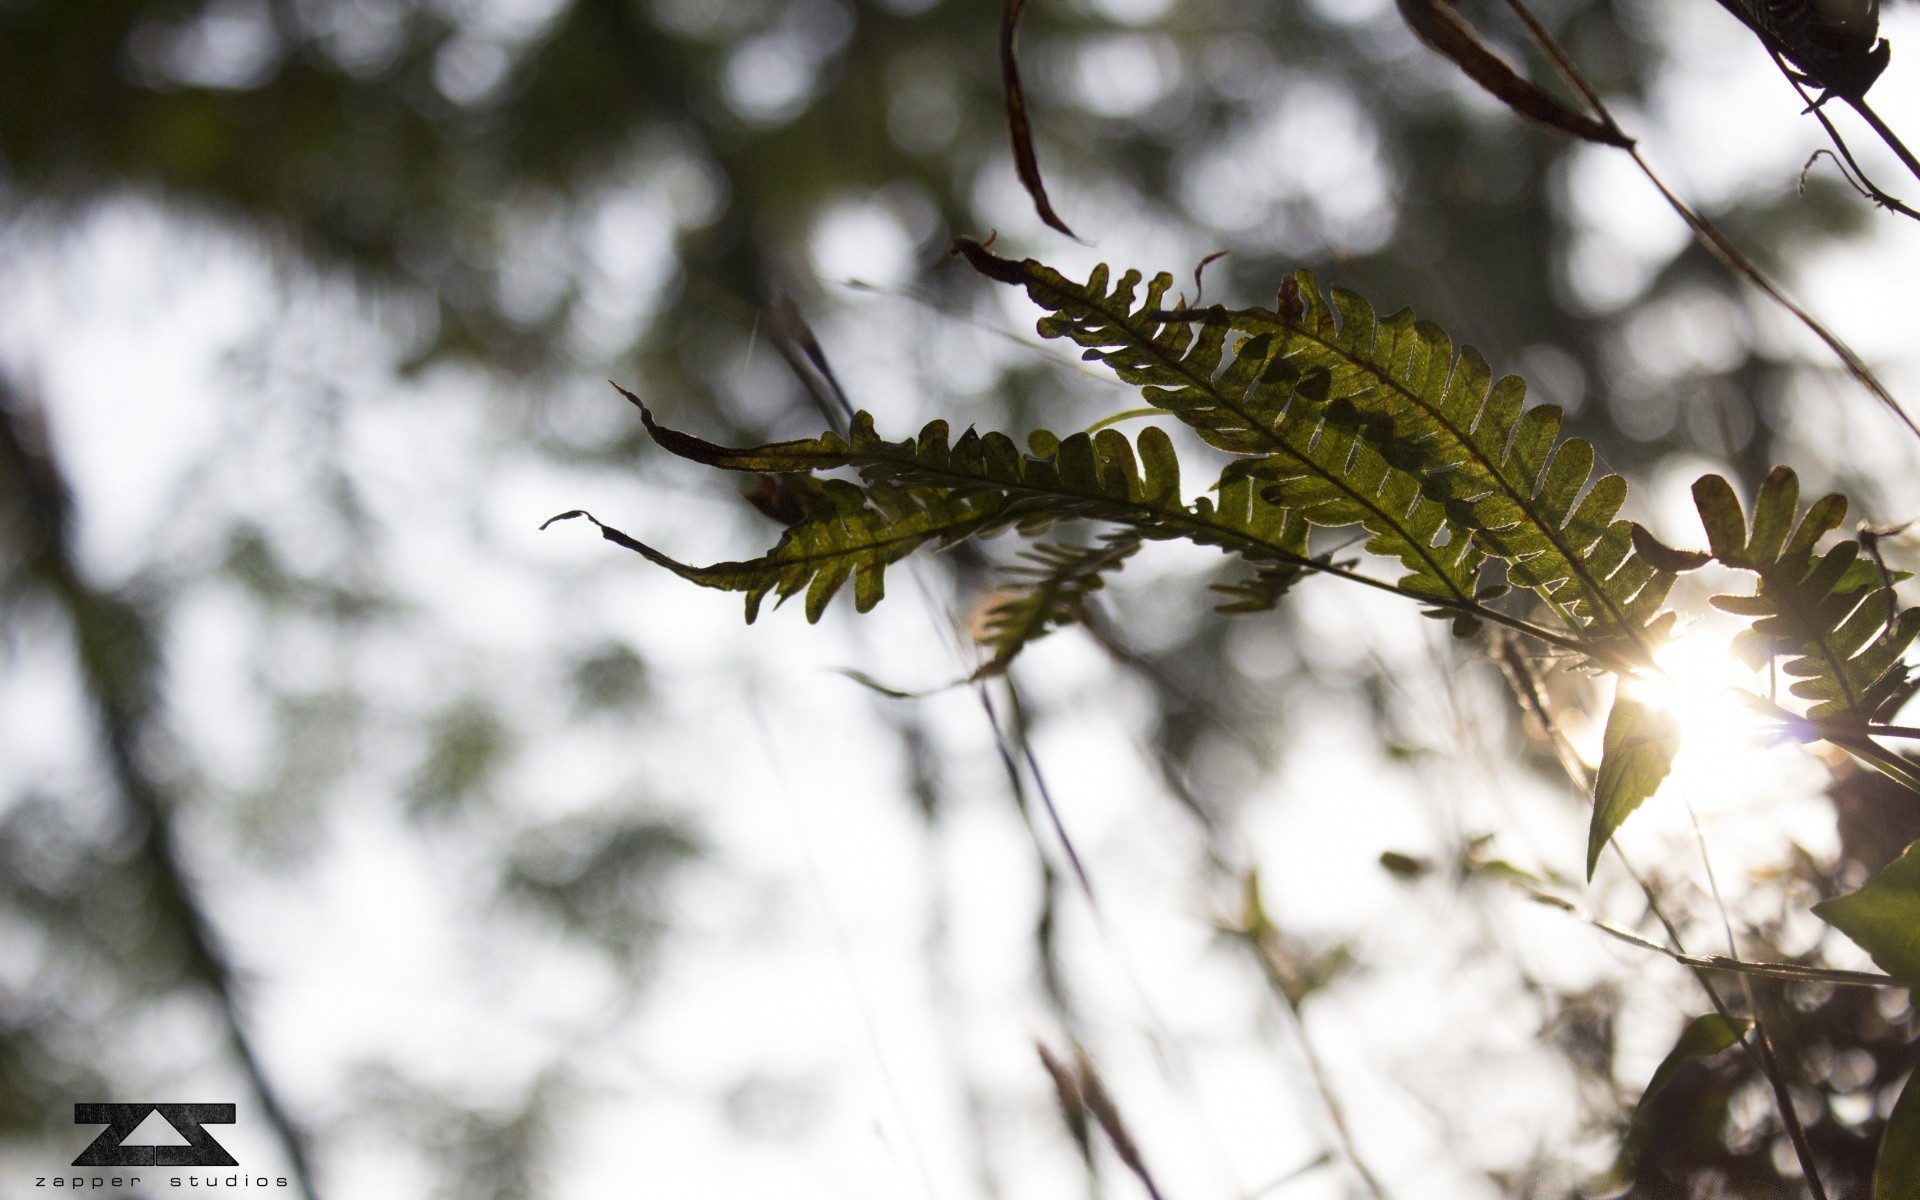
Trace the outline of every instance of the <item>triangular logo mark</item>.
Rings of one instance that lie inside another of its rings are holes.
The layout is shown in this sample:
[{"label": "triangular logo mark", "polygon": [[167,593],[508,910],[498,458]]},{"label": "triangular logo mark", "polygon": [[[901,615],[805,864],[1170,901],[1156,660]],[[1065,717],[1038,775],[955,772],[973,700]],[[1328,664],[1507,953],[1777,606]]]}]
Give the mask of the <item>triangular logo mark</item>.
[{"label": "triangular logo mark", "polygon": [[191,1144],[157,1109],[152,1112],[133,1130],[126,1136],[122,1144],[129,1146],[185,1146]]}]

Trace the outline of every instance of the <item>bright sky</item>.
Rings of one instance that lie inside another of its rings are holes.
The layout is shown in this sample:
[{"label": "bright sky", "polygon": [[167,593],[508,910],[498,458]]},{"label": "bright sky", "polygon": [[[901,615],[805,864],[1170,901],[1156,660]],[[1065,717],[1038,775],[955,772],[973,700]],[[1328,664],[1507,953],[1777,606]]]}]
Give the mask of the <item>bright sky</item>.
[{"label": "bright sky", "polygon": [[[532,746],[494,823],[533,822],[623,794],[694,819],[714,854],[692,874],[654,987],[630,1013],[624,983],[591,957],[484,914],[473,871],[500,828],[416,832],[393,800],[408,747],[374,739],[321,800],[315,849],[266,868],[220,842],[215,814],[185,814],[209,898],[249,975],[250,1012],[269,1066],[299,1111],[330,1117],[358,1065],[381,1059],[465,1099],[500,1100],[555,1056],[581,1070],[550,1195],[752,1196],[962,1200],[981,1195],[966,1103],[992,1139],[995,1181],[1009,1200],[1077,1194],[1080,1176],[1030,1047],[1063,1039],[1032,985],[1028,950],[1039,887],[1028,833],[1013,814],[977,701],[964,690],[923,702],[926,719],[958,768],[943,836],[932,841],[910,810],[875,701],[833,669],[878,660],[895,683],[951,679],[958,667],[905,570],[872,616],[811,627],[784,610],[743,631],[735,597],[695,591],[573,527],[533,532],[553,512],[582,506],[691,561],[733,557],[761,535],[712,489],[690,495],[685,478],[561,469],[529,449],[498,384],[458,371],[394,381],[403,316],[274,270],[250,247],[127,203],[103,209],[68,239],[6,239],[0,357],[50,399],[55,445],[76,488],[86,569],[104,584],[205,548],[236,512],[283,531],[319,522],[309,570],[339,566],[314,503],[313,437],[333,437],[378,529],[375,565],[407,606],[397,636],[338,646],[313,629],[263,627],[226,583],[193,588],[171,652],[173,721],[221,794],[242,793],[272,752],[258,682],[358,679],[399,713],[463,683],[506,694]],[[1316,580],[1294,598],[1329,672],[1357,645],[1392,665],[1420,718],[1418,775],[1377,763],[1358,701],[1332,703],[1224,850],[1238,866],[1259,866],[1270,906],[1293,932],[1325,944],[1353,937],[1372,968],[1309,1006],[1308,1023],[1374,1168],[1405,1197],[1491,1196],[1459,1163],[1512,1167],[1575,1136],[1564,1068],[1532,1046],[1537,1015],[1504,970],[1458,963],[1485,918],[1538,977],[1565,984],[1638,976],[1622,1025],[1643,1079],[1687,1014],[1672,973],[1532,905],[1457,906],[1442,887],[1408,890],[1374,865],[1381,850],[1434,853],[1460,830],[1494,830],[1514,861],[1578,873],[1585,815],[1472,742],[1497,696],[1460,679],[1442,630],[1387,599]],[[1246,1197],[1315,1158],[1329,1143],[1291,1032],[1214,926],[1236,900],[1190,870],[1198,838],[1133,748],[1141,702],[1075,634],[1033,651],[1048,721],[1036,745],[1096,891],[1067,897],[1063,932],[1093,1049],[1172,1197]],[[1832,828],[1803,797],[1820,773],[1796,748],[1748,752],[1712,689],[1726,683],[1707,628],[1677,654],[1692,744],[1668,788],[1620,836],[1627,853],[1699,880],[1685,798],[1707,832],[1723,880],[1774,854],[1783,835],[1827,849]],[[1661,8],[1687,58],[1633,129],[1682,192],[1707,200],[1794,174],[1816,144],[1791,95],[1720,12],[1705,1]],[[1910,305],[1873,298],[1902,262],[1920,270],[1920,228],[1882,217],[1875,238],[1816,262],[1794,287],[1920,410]],[[1593,148],[1566,172],[1582,231],[1573,276],[1596,306],[1618,301],[1685,236],[1621,156]],[[0,674],[0,782],[92,791],[78,693],[46,631]],[[565,651],[604,636],[627,640],[655,669],[661,711],[639,722],[583,721],[545,709]],[[1912,449],[1859,392],[1838,384],[1809,397],[1806,445],[1861,456],[1879,478],[1910,481],[1877,518],[1920,513]],[[898,275],[911,248],[898,213],[836,208],[811,248],[823,278]],[[821,330],[856,398],[885,397],[906,369],[854,329],[920,318],[888,298],[856,297]],[[409,1150],[360,1127],[325,1162],[328,1194],[360,1200],[418,1196],[425,1183]],[[245,1095],[186,1050],[216,1036],[205,1012],[167,1014],[170,1054],[137,1065],[170,1090]],[[1684,492],[1699,463],[1673,463],[1639,514],[1679,544],[1700,543]],[[1652,357],[1713,353],[1716,316],[1645,332]],[[1920,112],[1920,62],[1898,60],[1875,94],[1885,112]],[[1346,1177],[1324,1168],[1271,1194],[1294,1200],[1346,1196]],[[1364,154],[1324,161],[1328,186],[1376,187]],[[543,421],[568,421],[606,400],[570,380]],[[245,1120],[229,1142],[248,1166],[274,1157],[263,1130]],[[1920,47],[1920,23],[1906,6],[1886,14],[1895,45]],[[1351,117],[1325,96],[1287,101],[1335,128]],[[1773,338],[1804,351],[1806,339],[1755,304],[1752,318]],[[1142,557],[1141,577],[1185,570],[1171,552]],[[639,203],[607,218],[657,226],[664,210]],[[1127,241],[1055,255],[1071,271]],[[1602,886],[1591,906],[1634,915],[1623,893]],[[659,264],[636,259],[624,282],[655,280]],[[1031,314],[1010,301],[1009,329],[1030,330]]]}]

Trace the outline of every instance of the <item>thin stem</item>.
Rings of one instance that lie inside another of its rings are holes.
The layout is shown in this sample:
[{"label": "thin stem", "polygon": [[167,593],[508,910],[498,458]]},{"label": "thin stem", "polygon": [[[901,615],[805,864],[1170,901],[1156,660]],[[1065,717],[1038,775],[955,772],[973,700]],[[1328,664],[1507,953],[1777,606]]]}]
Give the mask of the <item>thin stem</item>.
[{"label": "thin stem", "polygon": [[1749,978],[1743,975],[1740,980],[1753,1018],[1753,1040],[1775,1098],[1776,1104],[1814,1200],[1827,1200],[1827,1194],[1802,1123],[1799,1119],[1763,1016],[1762,1009]]},{"label": "thin stem", "polygon": [[1915,793],[1920,794],[1920,764],[1872,741],[1872,736],[1920,738],[1920,730],[1904,726],[1839,724],[1805,718],[1780,707],[1775,703],[1755,696],[1754,703],[1780,722],[1783,731],[1811,734],[1855,756]]},{"label": "thin stem", "polygon": [[1561,910],[1596,929],[1630,945],[1662,955],[1684,966],[1698,970],[1772,978],[1804,983],[1823,983],[1838,986],[1888,988],[1911,988],[1908,981],[1886,974],[1804,966],[1790,963],[1755,962],[1721,955],[1694,954],[1661,945],[1622,927],[1585,913],[1568,900],[1537,889],[1526,888],[1528,895],[1536,901]]},{"label": "thin stem", "polygon": [[1297,987],[1290,980],[1290,971],[1279,942],[1280,932],[1263,908],[1255,917],[1256,927],[1246,932],[1262,970],[1291,1020],[1295,1038],[1342,1152],[1375,1200],[1388,1200],[1387,1192],[1360,1155],[1338,1099],[1332,1088],[1330,1076],[1308,1035]]},{"label": "thin stem", "polygon": [[1828,736],[1826,740],[1869,764],[1915,793],[1920,793],[1920,769],[1901,755],[1875,743],[1863,736]]},{"label": "thin stem", "polygon": [[1088,426],[1083,432],[1090,435],[1125,421],[1133,419],[1172,415],[1167,409],[1155,407],[1139,407],[1112,414]]},{"label": "thin stem", "polygon": [[1878,379],[1871,369],[1851,348],[1822,323],[1784,293],[1714,225],[1679,198],[1634,148],[1628,152],[1641,171],[1679,215],[1691,226],[1707,248],[1732,270],[1748,279],[1755,287],[1798,320],[1836,355],[1850,374],[1916,436],[1920,438],[1920,427]]},{"label": "thin stem", "polygon": [[1826,113],[1823,105],[1811,95],[1782,58],[1780,52],[1769,46],[1769,51],[1778,69],[1807,104],[1809,110],[1820,123],[1847,168],[1851,168],[1852,176],[1848,181],[1855,184],[1869,198],[1882,207],[1920,221],[1920,213],[1886,192],[1873,182],[1856,159],[1847,143]]},{"label": "thin stem", "polygon": [[1849,104],[1896,155],[1916,178],[1920,178],[1920,162],[1904,143],[1884,121],[1863,97],[1846,97]]},{"label": "thin stem", "polygon": [[[1762,1008],[1750,977],[1743,974],[1738,978],[1754,1022],[1751,1029],[1753,1044],[1774,1094],[1777,1108],[1815,1200],[1826,1200],[1826,1193],[1803,1123],[1799,1118],[1767,1029]],[[1719,887],[1702,827],[1692,806],[1689,802],[1687,809],[1713,900],[1722,918],[1729,955],[1738,958],[1738,949],[1729,912]]]},{"label": "thin stem", "polygon": [[[1738,0],[1718,0],[1721,6],[1751,31],[1761,41],[1789,80],[1804,97],[1805,93],[1794,73],[1787,68],[1783,60],[1788,48],[1764,23],[1755,20]],[[1845,96],[1846,100],[1916,177],[1920,179],[1920,162],[1904,143],[1870,106],[1863,96]],[[1809,99],[1809,108],[1818,115],[1822,115],[1822,123],[1827,124],[1818,104]]]}]

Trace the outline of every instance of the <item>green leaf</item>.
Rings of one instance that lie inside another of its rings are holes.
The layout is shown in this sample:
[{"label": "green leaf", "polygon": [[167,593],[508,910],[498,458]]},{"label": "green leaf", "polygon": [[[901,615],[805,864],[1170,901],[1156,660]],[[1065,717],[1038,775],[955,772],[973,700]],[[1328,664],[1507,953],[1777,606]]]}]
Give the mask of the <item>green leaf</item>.
[{"label": "green leaf", "polygon": [[1427,875],[1433,868],[1433,864],[1425,859],[1401,852],[1389,850],[1381,853],[1378,860],[1382,868],[1403,882],[1415,881]]},{"label": "green leaf", "polygon": [[1920,609],[1899,609],[1893,587],[1900,577],[1884,571],[1853,539],[1841,540],[1817,556],[1813,548],[1845,520],[1847,501],[1834,493],[1813,502],[1795,524],[1800,485],[1790,468],[1775,467],[1754,499],[1751,533],[1730,484],[1715,474],[1697,480],[1693,493],[1716,560],[1758,576],[1754,595],[1711,597],[1714,608],[1753,619],[1735,643],[1742,658],[1758,664],[1780,657],[1794,696],[1811,702],[1807,715],[1817,720],[1861,725],[1883,716],[1907,694],[1903,655],[1920,631]]},{"label": "green leaf", "polygon": [[1630,524],[1633,545],[1638,553],[1659,570],[1675,573],[1692,571],[1713,560],[1713,555],[1705,552],[1684,550],[1667,546],[1643,526],[1636,522]]},{"label": "green leaf", "polygon": [[1916,1071],[1907,1081],[1887,1121],[1875,1162],[1872,1200],[1915,1200],[1920,1197],[1920,1086],[1914,1081],[1920,1078],[1920,1071]]},{"label": "green leaf", "polygon": [[1617,475],[1593,479],[1594,448],[1579,438],[1560,440],[1562,412],[1552,405],[1525,408],[1525,386],[1516,376],[1496,379],[1484,359],[1407,310],[1381,319],[1363,297],[1337,289],[1326,295],[1305,270],[1287,279],[1286,310],[1166,307],[1173,279],[1128,271],[1115,282],[1102,265],[1082,285],[1037,262],[1001,259],[963,238],[954,248],[991,278],[1021,285],[1048,314],[1038,325],[1043,336],[1071,339],[1216,449],[1241,457],[1226,478],[1249,475],[1264,481],[1263,498],[1325,527],[1360,525],[1372,535],[1365,548],[1405,565],[1401,589],[1452,602],[1470,601],[1490,560],[1500,562],[1509,582],[1533,590],[1570,628],[1644,655],[1660,634],[1655,624],[1675,576],[1639,551],[1628,522],[1617,518],[1627,487]]},{"label": "green leaf", "polygon": [[1680,1069],[1692,1062],[1710,1057],[1740,1042],[1752,1024],[1750,1019],[1711,1013],[1694,1018],[1686,1025],[1670,1051],[1649,1080],[1639,1102],[1637,1113],[1646,1111],[1649,1105]]},{"label": "green leaf", "polygon": [[[1088,549],[1037,542],[1010,571],[1016,583],[988,609],[984,639],[994,653],[983,674],[997,674],[1025,644],[1077,618],[1083,600],[1145,540],[1177,538],[1222,549],[1254,567],[1253,578],[1229,588],[1232,612],[1270,608],[1293,580],[1320,562],[1308,557],[1308,523],[1297,514],[1263,500],[1253,480],[1242,479],[1220,486],[1216,497],[1184,501],[1176,450],[1164,430],[1147,426],[1133,442],[1112,428],[1062,438],[1042,429],[1029,436],[1027,455],[1004,433],[967,431],[954,441],[944,421],[929,422],[917,437],[893,442],[878,435],[869,413],[855,413],[848,432],[736,450],[661,425],[638,399],[624,392],[640,411],[648,433],[661,447],[695,462],[757,476],[751,502],[789,527],[778,545],[757,560],[691,567],[602,524],[603,536],[703,586],[745,592],[750,622],[769,593],[783,600],[805,588],[809,619],[816,619],[851,575],[860,612],[881,599],[885,567],[928,543],[943,545],[1013,529],[1032,537],[1063,521],[1098,521],[1121,527]],[[861,484],[812,474],[840,467],[859,471]]]},{"label": "green leaf", "polygon": [[1623,694],[1616,697],[1603,737],[1603,755],[1595,780],[1594,803],[1587,854],[1586,876],[1590,881],[1604,847],[1627,817],[1655,792],[1668,773],[1681,741],[1678,723],[1669,712]]},{"label": "green leaf", "polygon": [[1917,842],[1855,892],[1816,904],[1812,911],[1864,949],[1885,972],[1907,982],[1920,983],[1920,842]]},{"label": "green leaf", "polygon": [[1659,1103],[1660,1097],[1683,1071],[1739,1043],[1753,1024],[1750,1019],[1710,1013],[1693,1019],[1684,1027],[1673,1046],[1650,1078],[1634,1110],[1626,1136],[1621,1143],[1616,1171],[1623,1180],[1635,1175],[1632,1165],[1644,1156],[1652,1142],[1668,1122],[1686,1122],[1689,1117]]}]

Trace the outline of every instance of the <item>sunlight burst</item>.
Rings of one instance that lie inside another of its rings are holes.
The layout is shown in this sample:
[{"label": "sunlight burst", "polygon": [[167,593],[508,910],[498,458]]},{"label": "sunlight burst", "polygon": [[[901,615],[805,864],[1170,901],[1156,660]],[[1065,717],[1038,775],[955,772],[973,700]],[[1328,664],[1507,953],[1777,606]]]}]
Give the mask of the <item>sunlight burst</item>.
[{"label": "sunlight burst", "polygon": [[1681,747],[1665,788],[1683,788],[1691,798],[1710,804],[1716,799],[1773,791],[1781,780],[1779,756],[1764,752],[1779,741],[1775,726],[1748,699],[1767,695],[1767,676],[1748,667],[1730,654],[1730,640],[1736,628],[1709,621],[1692,626],[1654,654],[1665,677],[1624,679],[1620,686],[1636,699],[1669,712],[1681,727]]}]

